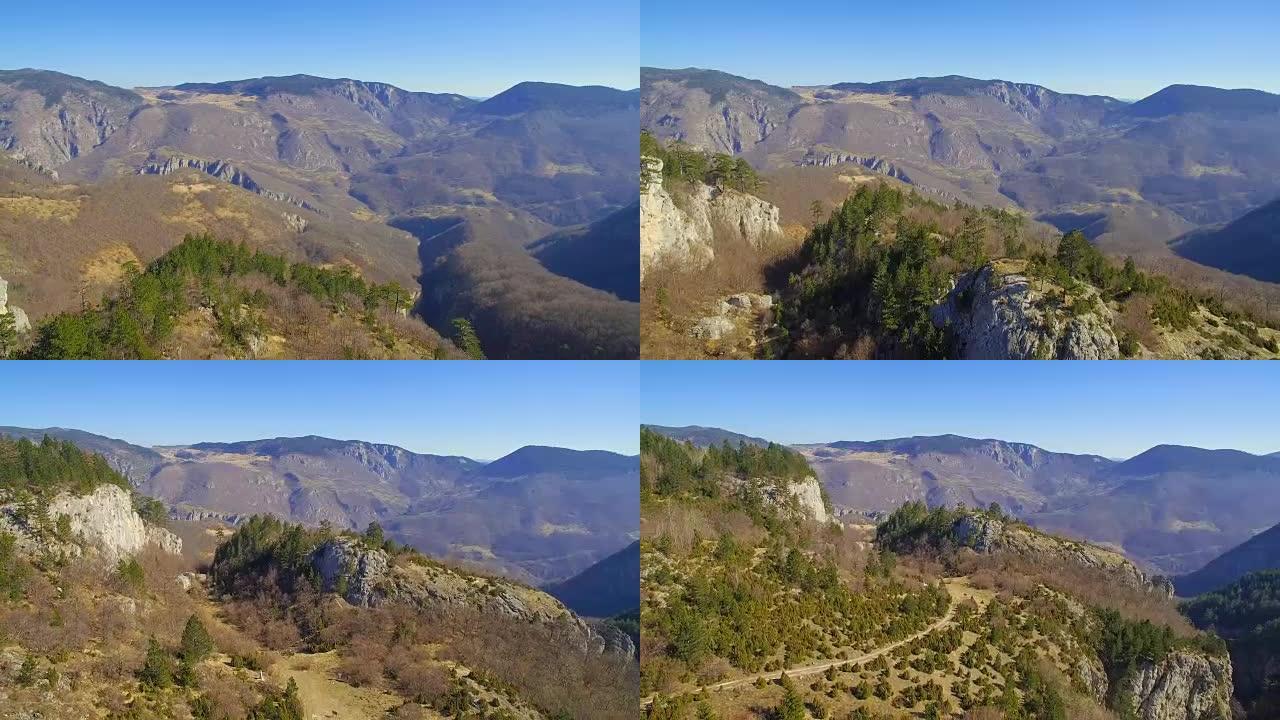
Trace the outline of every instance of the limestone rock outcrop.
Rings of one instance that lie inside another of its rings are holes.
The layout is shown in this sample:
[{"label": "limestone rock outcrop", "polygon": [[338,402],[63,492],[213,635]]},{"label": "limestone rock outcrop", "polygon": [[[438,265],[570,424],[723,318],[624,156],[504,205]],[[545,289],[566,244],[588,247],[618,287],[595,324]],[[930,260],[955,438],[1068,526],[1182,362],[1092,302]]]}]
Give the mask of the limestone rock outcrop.
[{"label": "limestone rock outcrop", "polygon": [[770,312],[773,306],[773,296],[764,294],[738,293],[715,303],[715,313],[701,318],[695,322],[690,330],[690,336],[701,340],[718,341],[737,332],[739,328],[755,324],[769,324],[772,317]]},{"label": "limestone rock outcrop", "polygon": [[695,183],[686,191],[678,190],[678,198],[665,188],[662,181],[662,160],[645,156],[642,160],[645,167],[640,206],[641,278],[655,265],[668,263],[695,270],[705,267],[714,259],[714,246],[717,239],[746,242],[756,248],[781,235],[779,208],[752,195],[731,189]]},{"label": "limestone rock outcrop", "polygon": [[821,524],[828,523],[831,519],[824,503],[821,486],[816,477],[810,476],[799,482],[792,483],[787,487],[791,493],[798,501],[802,511],[815,521]]},{"label": "limestone rock outcrop", "polygon": [[80,496],[61,494],[48,504],[48,513],[51,518],[68,516],[72,535],[94,547],[111,563],[136,554],[152,543],[168,553],[179,554],[182,549],[181,540],[170,531],[147,524],[133,508],[129,492],[115,485],[101,485],[88,495]]},{"label": "limestone rock outcrop", "polygon": [[956,355],[963,359],[1116,359],[1120,357],[1118,341],[1112,328],[1114,312],[1090,289],[1084,289],[1090,310],[1076,314],[1065,313],[1053,308],[1046,291],[1039,289],[1025,275],[1000,273],[994,266],[990,265],[957,278],[952,290],[932,309],[932,320],[937,327],[949,327],[956,345]]},{"label": "limestone rock outcrop", "polygon": [[17,333],[23,334],[30,331],[31,327],[29,319],[26,313],[20,308],[16,306],[8,304],[8,282],[0,277],[0,315],[12,314],[14,322],[14,327]]},{"label": "limestone rock outcrop", "polygon": [[[30,503],[21,503],[0,498],[0,530],[14,536],[18,547],[27,553],[60,552],[69,556],[78,556],[87,552],[99,554],[107,565],[113,565],[122,559],[133,556],[152,544],[169,553],[178,554],[183,550],[181,540],[170,531],[146,523],[133,507],[130,492],[116,485],[101,485],[88,495],[58,494],[41,509],[32,508]],[[67,517],[68,537],[52,537],[48,525],[59,523],[62,517]]]},{"label": "limestone rock outcrop", "polygon": [[792,511],[819,523],[825,524],[833,519],[824,502],[822,487],[816,477],[808,476],[802,480],[794,481],[777,481],[770,479],[755,479],[745,480],[734,477],[725,478],[727,482],[735,492],[744,485],[750,485],[760,494],[764,502],[770,506]]},{"label": "limestone rock outcrop", "polygon": [[1130,698],[1136,717],[1142,720],[1227,720],[1231,718],[1232,668],[1228,658],[1187,651],[1172,651],[1156,664],[1146,663],[1141,665],[1128,677],[1122,680],[1121,694]]},{"label": "limestone rock outcrop", "polygon": [[311,564],[320,579],[322,590],[340,595],[348,602],[359,607],[374,607],[389,603],[401,603],[420,608],[447,606],[467,607],[487,612],[495,612],[530,622],[551,625],[576,638],[584,650],[628,652],[629,638],[624,642],[614,634],[601,634],[548,593],[500,579],[461,573],[421,556],[411,560],[393,560],[384,550],[369,547],[353,537],[337,537],[323,543],[311,554]]},{"label": "limestone rock outcrop", "polygon": [[[288,194],[268,189],[262,186],[246,172],[230,162],[219,160],[209,160],[193,157],[171,156],[163,159],[154,159],[141,166],[137,172],[143,175],[168,175],[188,168],[200,171],[215,178],[275,201],[285,203],[323,215],[327,214],[306,201],[300,200]],[[305,220],[303,226],[298,232],[305,230]]]},{"label": "limestone rock outcrop", "polygon": [[1149,576],[1122,555],[1090,544],[1064,539],[1038,532],[1020,524],[974,511],[959,518],[952,527],[952,534],[957,542],[979,553],[1012,552],[1026,557],[1063,562],[1085,568],[1103,571],[1120,583],[1164,597],[1169,597],[1172,587],[1166,578]]}]

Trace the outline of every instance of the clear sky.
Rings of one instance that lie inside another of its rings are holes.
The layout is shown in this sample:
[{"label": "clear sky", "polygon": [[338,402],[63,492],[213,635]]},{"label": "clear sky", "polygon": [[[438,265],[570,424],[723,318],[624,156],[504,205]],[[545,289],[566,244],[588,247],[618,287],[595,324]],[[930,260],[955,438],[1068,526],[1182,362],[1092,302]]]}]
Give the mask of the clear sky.
[{"label": "clear sky", "polygon": [[1280,406],[1280,364],[1260,362],[1188,361],[1046,362],[719,362],[644,362],[641,374],[641,418],[644,423],[673,426],[698,425],[717,427],[789,444],[947,434],[1030,443],[1052,451],[1090,453],[1115,458],[1129,457],[1159,444],[1238,449],[1258,453],[1280,452],[1280,424],[1274,411]]},{"label": "clear sky", "polygon": [[80,429],[148,446],[310,435],[388,443],[419,452],[495,459],[523,445],[546,445],[582,449],[599,449],[634,454],[638,451],[638,368],[636,362],[325,362],[319,361],[65,362],[6,362],[0,372],[0,425],[41,428],[55,426]]},{"label": "clear sky", "polygon": [[1280,4],[1272,0],[1233,0],[1227,3],[1190,2],[1186,0],[1077,0],[1063,3],[1020,0],[918,0],[914,2],[850,2],[846,0],[811,0],[801,3],[746,3],[723,0],[642,0],[641,64],[667,68],[700,67],[721,70],[782,86],[887,80],[924,76],[957,75],[1040,84],[1055,90],[1138,99],[1172,84],[1196,84],[1230,88],[1247,87],[1280,93],[1280,52],[1275,45],[1280,24]]},{"label": "clear sky", "polygon": [[443,2],[436,0],[276,0],[218,0],[214,2],[174,2],[158,0],[38,2],[21,0],[4,3],[0,32],[0,69],[32,67],[59,71],[126,87],[217,81],[299,73],[386,82],[411,90],[490,96],[521,81],[534,80],[580,85],[601,84],[629,90],[638,86],[639,7],[635,1],[603,2],[596,0],[474,0]]}]

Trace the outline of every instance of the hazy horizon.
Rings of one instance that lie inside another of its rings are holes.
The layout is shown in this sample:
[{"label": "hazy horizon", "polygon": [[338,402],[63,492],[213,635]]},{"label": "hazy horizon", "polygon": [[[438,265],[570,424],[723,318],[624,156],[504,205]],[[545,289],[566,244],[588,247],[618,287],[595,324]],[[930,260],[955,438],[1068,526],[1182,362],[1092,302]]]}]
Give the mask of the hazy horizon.
[{"label": "hazy horizon", "polygon": [[1077,363],[986,361],[951,363],[900,361],[808,363],[798,372],[800,360],[763,363],[647,363],[641,375],[642,424],[714,427],[790,445],[947,435],[1025,443],[1056,452],[1130,458],[1160,444],[1238,450],[1263,456],[1280,450],[1267,408],[1280,401],[1280,391],[1266,363],[1219,361],[1203,363],[1173,361]]},{"label": "hazy horizon", "polygon": [[717,67],[664,67],[645,65],[640,69],[666,70],[670,71],[699,70],[720,72],[750,80],[764,82],[772,86],[790,89],[813,87],[828,87],[843,83],[862,83],[866,84],[950,77],[961,77],[973,80],[988,82],[999,81],[1027,85],[1037,85],[1062,94],[1107,97],[1124,102],[1136,102],[1174,85],[1192,85],[1202,87],[1212,87],[1223,90],[1247,90],[1265,92],[1272,94],[1280,94],[1280,88],[1275,91],[1252,87],[1234,87],[1195,85],[1194,83],[1176,83],[1158,88],[1147,95],[1137,96],[1118,96],[1101,93],[1081,92],[1065,90],[1032,80],[1015,77],[976,77],[954,73],[944,73],[897,77],[861,78],[848,78],[836,79],[825,82],[815,82],[792,84],[773,83],[758,77],[750,77],[729,69]]},{"label": "hazy horizon", "polygon": [[[641,30],[641,65],[647,67],[717,69],[784,87],[957,75],[1039,85],[1063,93],[1099,95],[1135,100],[1177,83],[1230,89],[1245,88],[1280,94],[1280,54],[1273,52],[1273,30],[1280,22],[1280,10],[1274,4],[1248,0],[1232,5],[1231,12],[1206,13],[1202,4],[1146,0],[1124,3],[1087,0],[1067,6],[1018,3],[1014,0],[988,0],[963,4],[928,2],[907,6],[851,5],[833,0],[816,0],[799,13],[793,6],[758,6],[753,13],[729,13],[724,3],[712,1],[691,5],[670,0],[648,0],[645,17],[680,18],[679,23],[645,22]],[[696,42],[680,41],[690,27],[708,27]]]},{"label": "hazy horizon", "polygon": [[604,450],[629,455],[638,454],[637,372],[623,363],[531,361],[469,363],[457,362],[378,361],[377,372],[368,372],[368,362],[310,361],[287,362],[191,361],[155,362],[81,362],[13,363],[0,378],[0,397],[5,397],[0,426],[77,429],[147,447],[309,436],[395,445],[417,453],[496,459],[524,446],[539,445],[581,450]]},{"label": "hazy horizon", "polygon": [[188,82],[210,82],[300,74],[388,83],[407,90],[490,97],[524,80],[584,86],[599,85],[628,90],[638,86],[639,6],[597,4],[582,0],[566,0],[553,9],[498,0],[484,0],[463,4],[418,3],[411,0],[372,0],[357,7],[332,0],[301,4],[269,4],[230,0],[214,7],[177,5],[149,0],[114,6],[105,14],[99,5],[75,0],[56,9],[35,3],[10,8],[0,31],[0,67],[54,70],[119,87],[162,87]]}]

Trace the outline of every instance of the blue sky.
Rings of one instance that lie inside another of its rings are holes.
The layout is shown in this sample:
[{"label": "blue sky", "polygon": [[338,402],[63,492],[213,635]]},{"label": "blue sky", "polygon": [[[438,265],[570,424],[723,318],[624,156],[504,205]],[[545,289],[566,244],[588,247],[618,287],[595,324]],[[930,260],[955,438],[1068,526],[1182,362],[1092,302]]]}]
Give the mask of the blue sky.
[{"label": "blue sky", "polygon": [[0,425],[76,428],[144,445],[180,444],[308,435],[389,443],[420,452],[463,455],[478,459],[494,459],[527,444],[636,453],[638,446],[638,368],[635,362],[250,362],[63,362],[7,362],[0,371]]},{"label": "blue sky", "polygon": [[184,2],[141,0],[107,4],[77,0],[55,3],[20,0],[5,3],[0,30],[0,69],[33,67],[64,72],[125,87],[217,81],[299,73],[387,82],[407,89],[489,96],[526,79],[581,85],[598,84],[627,89],[638,87],[638,3],[593,0],[469,0],[461,3],[424,0],[316,0]]},{"label": "blue sky", "polygon": [[667,68],[698,67],[717,69],[783,86],[881,80],[953,74],[1039,84],[1055,90],[1138,99],[1174,83],[1256,88],[1280,93],[1280,54],[1275,45],[1280,21],[1280,5],[1272,0],[1237,0],[1219,4],[1178,0],[1078,0],[1068,3],[1003,0],[888,2],[850,2],[846,0],[812,0],[802,3],[731,3],[724,0],[642,0],[641,64]]},{"label": "blue sky", "polygon": [[1146,362],[704,362],[645,362],[641,372],[641,420],[648,424],[714,426],[790,444],[948,434],[1031,443],[1049,450],[1127,458],[1161,443],[1266,453],[1280,451],[1280,433],[1274,409],[1280,405],[1280,364],[1259,362]]}]

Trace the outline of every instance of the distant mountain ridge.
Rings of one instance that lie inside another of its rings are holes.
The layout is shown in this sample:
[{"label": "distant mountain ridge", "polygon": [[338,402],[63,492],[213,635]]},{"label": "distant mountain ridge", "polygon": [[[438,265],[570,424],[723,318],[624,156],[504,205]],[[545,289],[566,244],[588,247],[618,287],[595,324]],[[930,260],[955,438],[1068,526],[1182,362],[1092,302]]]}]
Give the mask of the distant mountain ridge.
[{"label": "distant mountain ridge", "polygon": [[[491,358],[582,357],[625,358],[638,356],[637,307],[612,286],[629,249],[604,233],[577,258],[534,258],[529,248],[540,240],[602,221],[637,201],[639,148],[616,140],[638,134],[638,91],[526,81],[481,102],[457,94],[414,92],[381,82],[293,75],[127,90],[50,71],[0,71],[0,147],[7,158],[44,174],[44,183],[8,180],[0,167],[0,195],[23,199],[1,274],[25,292],[18,302],[35,320],[80,307],[82,294],[93,302],[116,289],[110,277],[127,258],[145,266],[178,243],[185,233],[208,233],[310,262],[351,266],[364,276],[393,279],[420,292],[419,315],[444,336],[452,335],[452,318],[471,317]],[[451,224],[467,231],[438,244],[431,241]],[[138,206],[137,217],[121,218],[121,207]],[[504,315],[505,322],[489,321],[489,312]]]},{"label": "distant mountain ridge", "polygon": [[1280,198],[1255,209],[1230,222],[1196,230],[1172,240],[1169,244],[1175,253],[1190,260],[1269,282],[1280,282],[1280,237],[1274,230],[1280,223]]},{"label": "distant mountain ridge", "polygon": [[370,522],[380,522],[392,536],[434,556],[485,566],[527,582],[543,584],[568,578],[636,539],[638,516],[638,458],[614,453],[529,446],[486,464],[460,456],[420,454],[392,445],[313,436],[147,448],[76,430],[2,427],[0,435],[40,440],[46,433],[102,455],[139,490],[166,503],[178,517],[236,519],[266,512],[289,521],[317,525],[327,522],[339,529],[363,530]]},{"label": "distant mountain ridge", "polygon": [[1263,92],[1174,85],[1130,104],[1110,97],[1060,93],[1035,84],[950,76],[781,88],[722,72],[693,68],[679,70],[644,68],[642,72],[642,126],[664,141],[678,139],[705,150],[743,156],[762,171],[815,168],[854,164],[904,180],[945,201],[1004,207],[1016,206],[1063,231],[1082,229],[1106,250],[1168,259],[1166,242],[1195,227],[1230,221],[1280,196],[1280,95]]},{"label": "distant mountain ridge", "polygon": [[572,578],[546,587],[545,591],[558,599],[575,612],[586,617],[602,618],[611,617],[640,608],[640,545],[638,541],[600,561]]},{"label": "distant mountain ridge", "polygon": [[1269,570],[1280,570],[1280,523],[1273,527],[1260,533],[1222,554],[1194,572],[1175,577],[1173,581],[1178,594],[1186,598],[1218,590],[1253,572]]},{"label": "distant mountain ridge", "polygon": [[718,445],[724,442],[738,445],[745,444],[766,446],[771,442],[762,438],[744,435],[717,428],[698,426],[670,427],[657,425],[645,424],[642,427],[683,442],[689,442],[699,447],[705,447],[711,445]]},{"label": "distant mountain ridge", "polygon": [[[1099,456],[1052,452],[1028,444],[945,435],[869,441],[841,441],[793,446],[805,455],[831,498],[837,513],[884,514],[911,500],[932,505],[985,507],[994,501],[1011,514],[1042,529],[1087,540],[1121,550],[1148,568],[1170,576],[1196,570],[1280,518],[1280,456],[1166,445],[1157,446],[1121,462]],[[649,428],[679,440],[703,438],[702,444],[743,437],[717,428]]]}]

